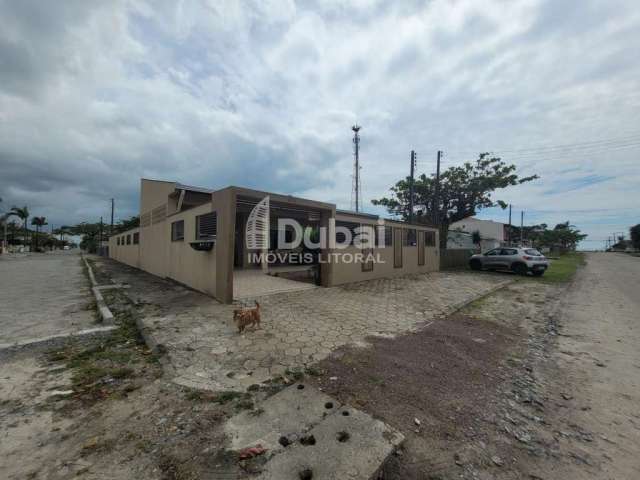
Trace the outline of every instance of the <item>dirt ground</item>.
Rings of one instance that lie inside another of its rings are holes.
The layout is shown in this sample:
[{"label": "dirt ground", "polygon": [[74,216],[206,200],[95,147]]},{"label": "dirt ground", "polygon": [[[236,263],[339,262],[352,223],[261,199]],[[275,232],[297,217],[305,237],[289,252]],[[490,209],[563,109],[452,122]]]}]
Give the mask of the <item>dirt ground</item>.
[{"label": "dirt ground", "polygon": [[286,372],[288,377],[241,392],[201,392],[178,386],[163,375],[163,356],[146,348],[135,327],[135,319],[149,305],[135,304],[117,290],[105,295],[120,327],[111,334],[60,345],[0,352],[0,471],[6,479],[158,479],[251,478],[235,453],[227,450],[222,426],[226,418],[243,409],[259,410],[260,401],[289,382],[303,377],[343,402],[363,410],[401,430],[406,437],[403,448],[384,466],[384,479],[613,479],[640,479],[640,413],[638,304],[633,294],[640,278],[640,260],[592,256],[570,285],[521,280],[471,304],[455,314],[426,321],[419,331],[394,338],[370,337],[363,346],[344,348],[305,371]]},{"label": "dirt ground", "polygon": [[270,393],[269,389],[281,388],[278,383],[251,393],[239,392],[204,393],[180,387],[163,377],[162,358],[148,349],[137,333],[134,322],[137,309],[122,295],[112,291],[104,295],[113,310],[119,327],[113,334],[94,338],[70,341],[66,344],[2,352],[0,359],[0,470],[2,478],[13,479],[166,479],[237,478],[243,474],[235,456],[226,451],[221,427],[224,419],[240,410],[254,408],[254,401]]},{"label": "dirt ground", "polygon": [[[590,256],[587,265],[570,285],[522,280],[474,303],[456,314],[429,324],[421,331],[394,339],[371,338],[372,348],[347,348],[318,365],[317,385],[342,401],[357,406],[401,430],[406,437],[404,448],[385,466],[385,479],[521,479],[640,479],[639,393],[637,336],[638,309],[631,291],[615,281],[638,286],[640,262],[626,268],[624,260]],[[607,368],[616,374],[608,377]]]}]

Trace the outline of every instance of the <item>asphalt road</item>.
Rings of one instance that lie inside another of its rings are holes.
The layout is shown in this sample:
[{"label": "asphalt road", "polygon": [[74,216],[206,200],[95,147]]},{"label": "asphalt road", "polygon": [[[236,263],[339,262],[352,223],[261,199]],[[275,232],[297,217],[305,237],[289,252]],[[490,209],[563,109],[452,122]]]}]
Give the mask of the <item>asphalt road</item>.
[{"label": "asphalt road", "polygon": [[92,311],[86,308],[93,299],[88,281],[82,270],[81,258],[77,251],[59,251],[43,254],[0,255],[0,348],[15,344],[62,334],[68,334],[96,326]]},{"label": "asphalt road", "polygon": [[[595,434],[595,440],[585,446],[585,457],[601,463],[604,475],[597,478],[633,479],[640,478],[640,258],[617,253],[595,253],[587,255],[587,265],[580,270],[574,283],[569,290],[561,310],[563,333],[559,340],[558,366],[567,371],[570,384],[565,387],[574,398],[570,401],[575,407],[566,413],[577,424]],[[562,478],[585,478],[582,474],[572,475],[572,471]]]}]

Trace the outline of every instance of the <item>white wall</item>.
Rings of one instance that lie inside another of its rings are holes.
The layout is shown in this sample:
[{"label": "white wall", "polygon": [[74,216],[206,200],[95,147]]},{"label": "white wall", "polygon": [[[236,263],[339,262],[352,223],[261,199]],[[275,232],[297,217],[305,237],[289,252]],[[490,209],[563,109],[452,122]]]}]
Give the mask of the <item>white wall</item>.
[{"label": "white wall", "polygon": [[472,233],[475,231],[479,231],[482,238],[488,240],[496,240],[501,243],[505,240],[504,235],[504,226],[505,224],[488,220],[480,220],[473,217],[470,217],[465,219],[455,222],[450,225],[450,230],[460,230],[465,232]]}]

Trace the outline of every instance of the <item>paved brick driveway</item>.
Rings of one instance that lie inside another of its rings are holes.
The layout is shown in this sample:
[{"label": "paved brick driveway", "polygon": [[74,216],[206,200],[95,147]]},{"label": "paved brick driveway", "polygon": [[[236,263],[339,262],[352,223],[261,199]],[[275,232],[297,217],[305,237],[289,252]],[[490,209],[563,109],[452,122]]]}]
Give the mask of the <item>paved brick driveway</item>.
[{"label": "paved brick driveway", "polygon": [[[167,304],[178,298],[180,306],[150,306],[143,321],[146,332],[155,342],[166,346],[175,381],[186,386],[216,390],[245,388],[281,373],[288,367],[304,367],[324,358],[337,348],[346,344],[366,344],[366,337],[372,335],[391,336],[418,329],[437,315],[446,314],[458,304],[471,300],[511,280],[511,276],[457,272],[440,272],[431,274],[363,282],[346,286],[270,295],[260,299],[263,314],[262,329],[239,335],[232,321],[233,306],[220,304],[201,295],[176,286],[167,287],[163,294],[154,296],[156,302],[165,297]],[[130,281],[135,295],[135,282],[148,275],[140,273],[133,278],[120,278],[116,281]],[[154,278],[153,283],[158,285],[162,282]],[[145,289],[137,288],[143,296]]]}]

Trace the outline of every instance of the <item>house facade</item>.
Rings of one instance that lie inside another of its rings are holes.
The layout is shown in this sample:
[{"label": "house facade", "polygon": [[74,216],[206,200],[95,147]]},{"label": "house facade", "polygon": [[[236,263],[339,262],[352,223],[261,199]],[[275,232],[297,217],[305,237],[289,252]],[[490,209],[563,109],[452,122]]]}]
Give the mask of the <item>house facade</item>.
[{"label": "house facade", "polygon": [[[109,238],[109,257],[158,276],[171,279],[214,297],[224,303],[233,302],[240,276],[283,275],[298,271],[313,271],[315,284],[327,287],[358,281],[439,270],[438,230],[434,227],[381,219],[377,216],[338,210],[334,204],[231,186],[217,191],[173,182],[141,179],[140,226]],[[247,233],[257,222],[266,240],[260,247],[247,240]],[[267,217],[255,219],[256,207],[268,198]],[[362,242],[358,242],[359,231],[370,231],[375,234]],[[303,235],[305,244],[294,245],[294,241]],[[283,248],[278,242],[285,239],[291,241]],[[290,227],[284,223],[299,225],[299,231]]]}]

